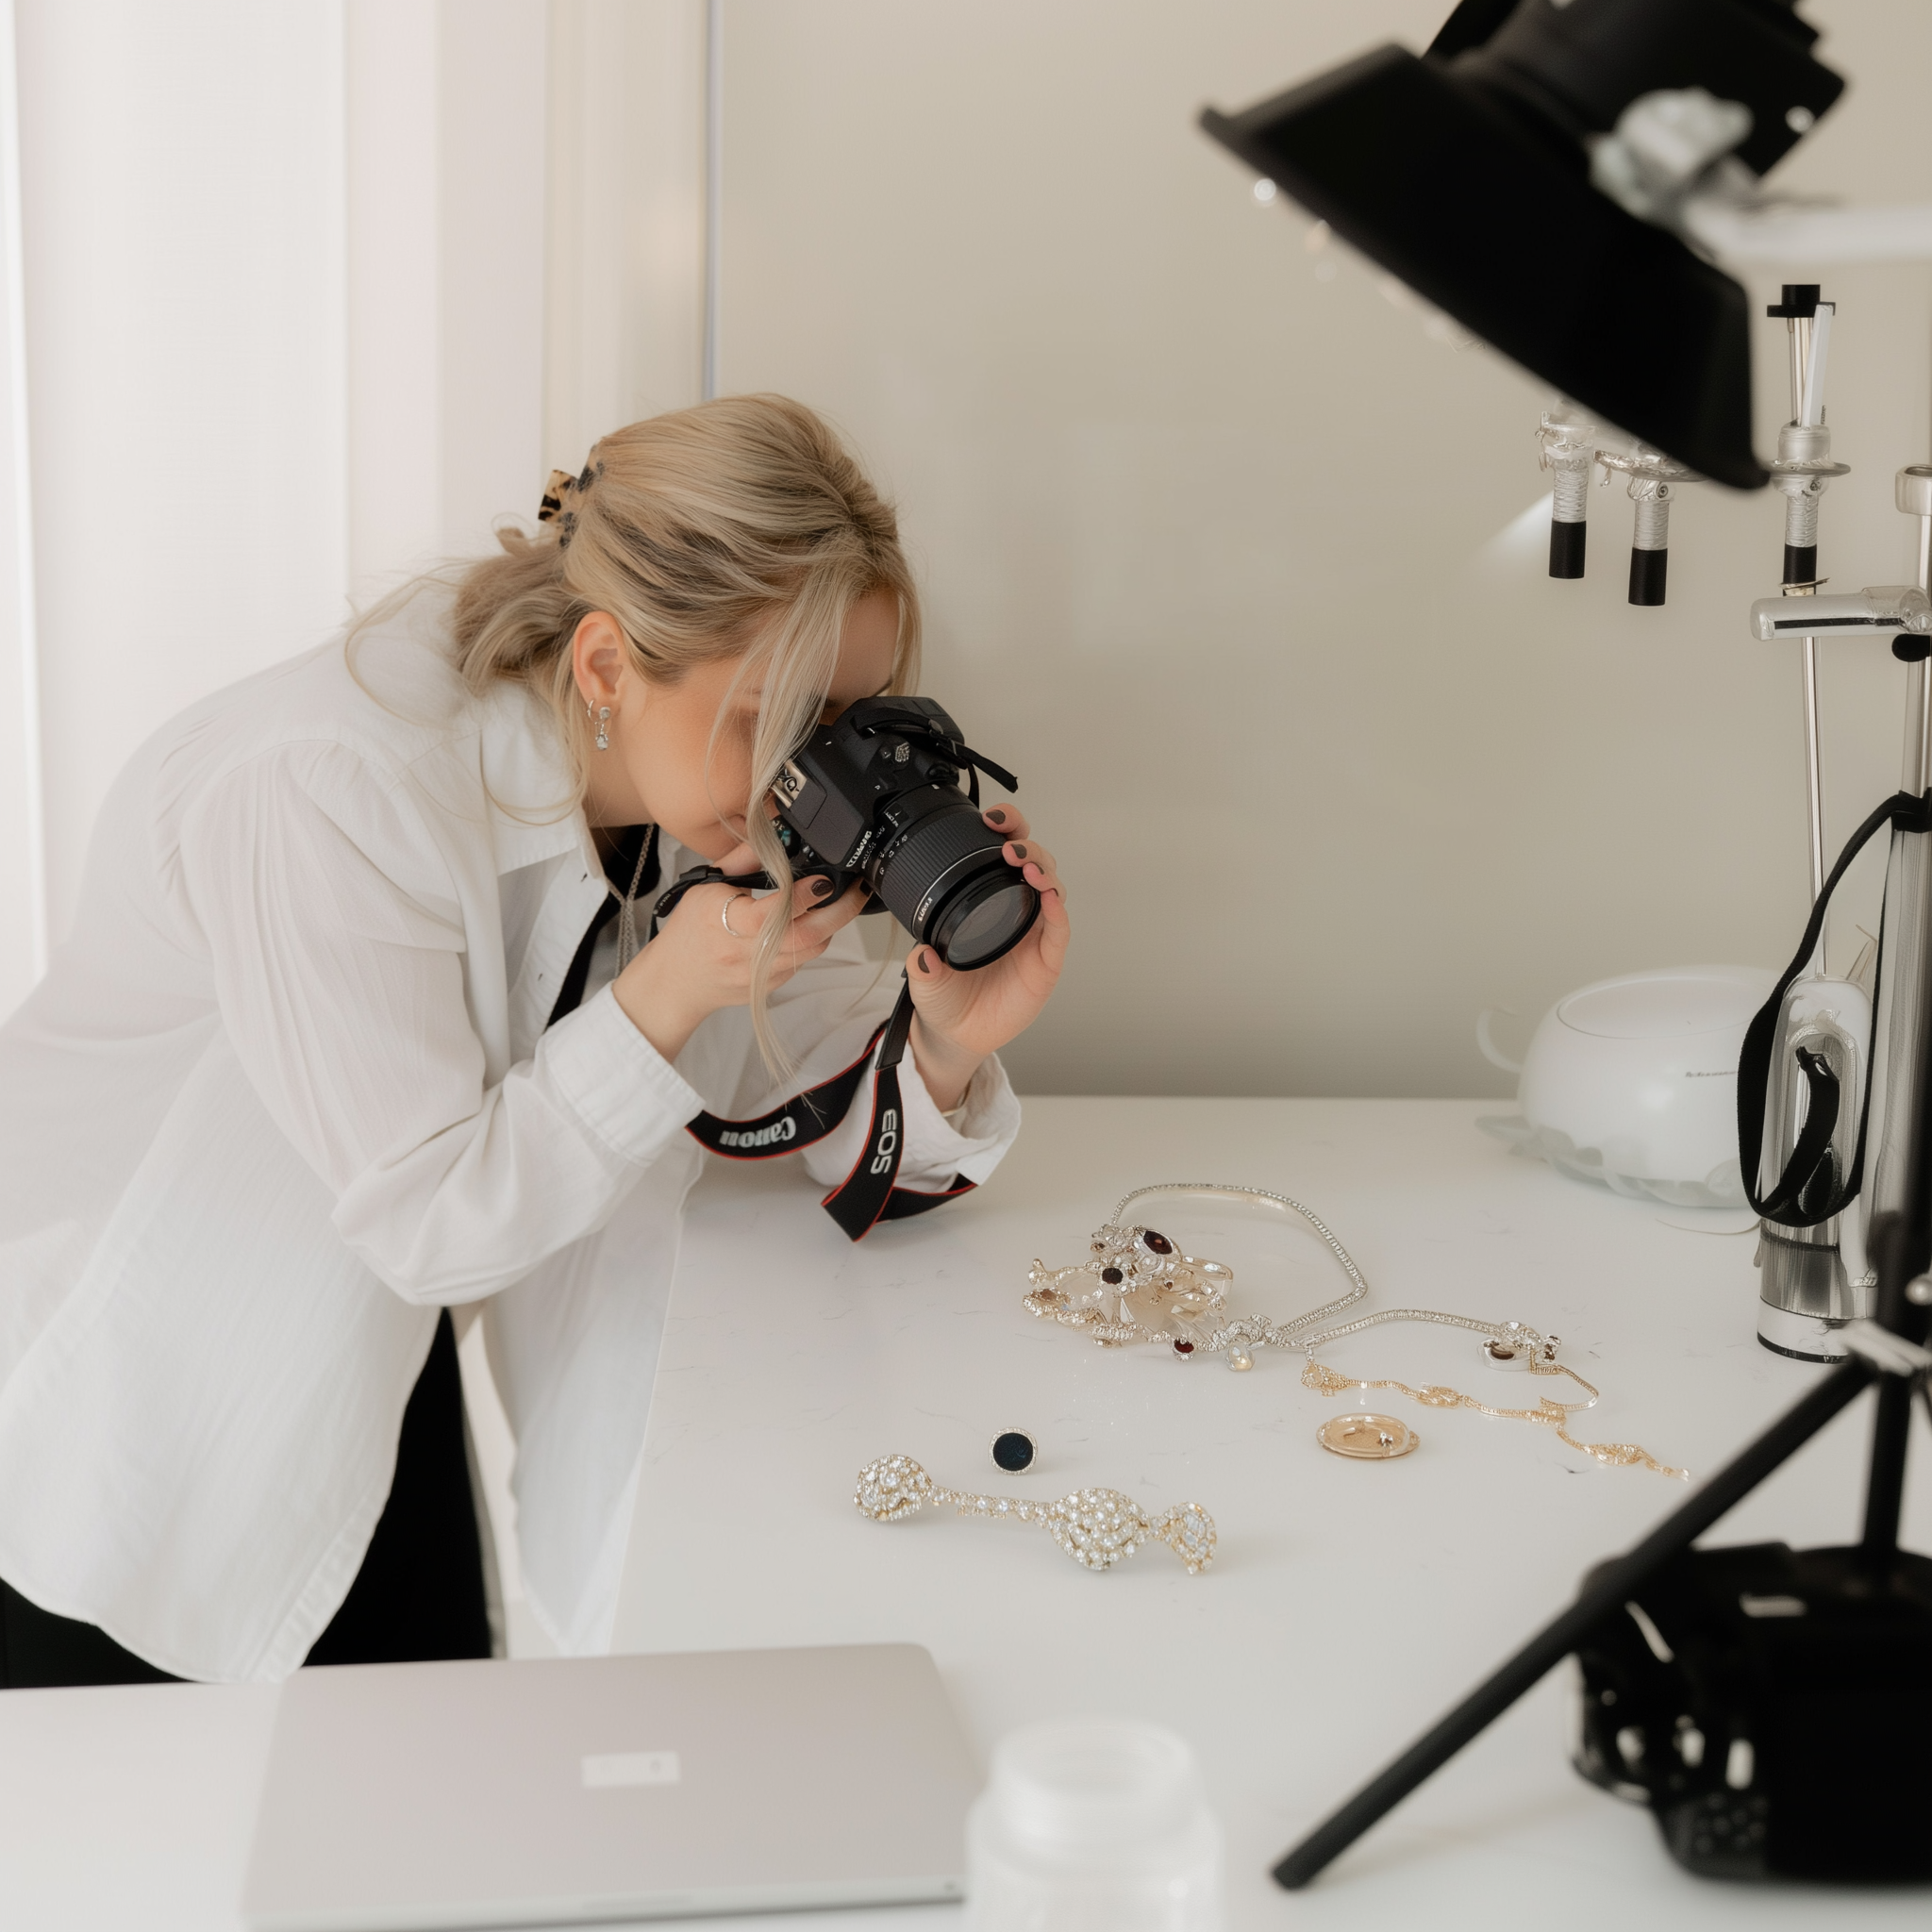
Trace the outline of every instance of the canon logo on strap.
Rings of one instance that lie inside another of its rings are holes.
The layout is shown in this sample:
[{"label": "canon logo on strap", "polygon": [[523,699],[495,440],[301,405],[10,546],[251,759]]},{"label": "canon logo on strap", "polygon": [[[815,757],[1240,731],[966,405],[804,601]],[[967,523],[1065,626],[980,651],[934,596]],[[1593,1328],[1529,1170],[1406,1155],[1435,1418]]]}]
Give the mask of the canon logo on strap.
[{"label": "canon logo on strap", "polygon": [[726,1147],[761,1147],[791,1141],[796,1137],[798,1129],[794,1119],[788,1117],[771,1125],[755,1131],[741,1132],[728,1130],[718,1134],[718,1144]]}]

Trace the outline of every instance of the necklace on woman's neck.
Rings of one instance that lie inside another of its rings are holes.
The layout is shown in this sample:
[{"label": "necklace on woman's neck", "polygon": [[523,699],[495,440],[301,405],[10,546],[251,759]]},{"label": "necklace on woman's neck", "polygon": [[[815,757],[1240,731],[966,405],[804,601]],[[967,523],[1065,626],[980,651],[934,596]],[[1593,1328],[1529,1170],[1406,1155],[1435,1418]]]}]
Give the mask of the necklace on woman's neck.
[{"label": "necklace on woman's neck", "polygon": [[[621,974],[641,951],[635,917],[637,898],[653,868],[658,828],[655,824],[643,827],[628,887],[618,898],[617,971]],[[609,858],[622,859],[623,841],[600,827],[595,834],[601,846],[606,848],[607,877],[611,877],[608,868]]]}]

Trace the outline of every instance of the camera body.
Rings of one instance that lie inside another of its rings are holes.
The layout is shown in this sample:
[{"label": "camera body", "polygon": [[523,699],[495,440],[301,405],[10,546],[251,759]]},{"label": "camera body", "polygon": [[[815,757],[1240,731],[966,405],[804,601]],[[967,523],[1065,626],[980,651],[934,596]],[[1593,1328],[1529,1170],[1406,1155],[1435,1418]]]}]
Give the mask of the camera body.
[{"label": "camera body", "polygon": [[1793,1551],[1780,1543],[1692,1550],[1675,1558],[1576,1646],[1584,1688],[1578,1769],[1594,1783],[1652,1807],[1673,1857],[1691,1872],[1713,1877],[1903,1884],[1932,1880],[1932,1558],[1895,1551],[1877,1563],[1860,1547]]},{"label": "camera body", "polygon": [[874,897],[867,910],[889,908],[919,942],[929,944],[950,965],[964,971],[991,964],[1019,942],[1039,914],[1039,894],[1003,857],[1004,840],[986,825],[978,807],[977,771],[983,770],[1011,791],[1018,781],[964,744],[958,725],[935,699],[883,695],[859,701],[808,737],[783,768],[774,787],[780,827],[796,876],[824,875],[841,889],[861,880]]}]

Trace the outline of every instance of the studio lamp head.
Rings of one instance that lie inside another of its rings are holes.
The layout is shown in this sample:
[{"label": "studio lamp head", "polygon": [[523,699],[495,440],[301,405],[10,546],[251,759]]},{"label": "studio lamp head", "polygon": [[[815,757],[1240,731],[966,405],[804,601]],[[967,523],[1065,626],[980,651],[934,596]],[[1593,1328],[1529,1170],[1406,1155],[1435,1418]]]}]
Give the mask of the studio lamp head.
[{"label": "studio lamp head", "polygon": [[1677,220],[1686,203],[1718,176],[1751,182],[1771,169],[1838,99],[1844,82],[1812,57],[1816,32],[1796,16],[1793,0],[1462,0],[1423,57],[1386,45],[1236,115],[1204,112],[1207,130],[1354,246],[1501,353],[1688,470],[1737,488],[1758,488],[1768,479],[1752,448],[1748,302],[1741,287],[1685,242]]}]

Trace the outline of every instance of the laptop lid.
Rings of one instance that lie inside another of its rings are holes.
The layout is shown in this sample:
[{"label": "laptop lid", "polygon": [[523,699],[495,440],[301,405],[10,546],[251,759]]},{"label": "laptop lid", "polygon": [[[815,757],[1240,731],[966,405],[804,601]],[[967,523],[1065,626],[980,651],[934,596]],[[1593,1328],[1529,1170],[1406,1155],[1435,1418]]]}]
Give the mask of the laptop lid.
[{"label": "laptop lid", "polygon": [[957,1899],[964,1896],[963,1819],[981,1781],[928,1652],[911,1644],[513,1661],[484,1660],[303,1669],[282,1687],[242,1906],[253,1932],[404,1932]]}]

